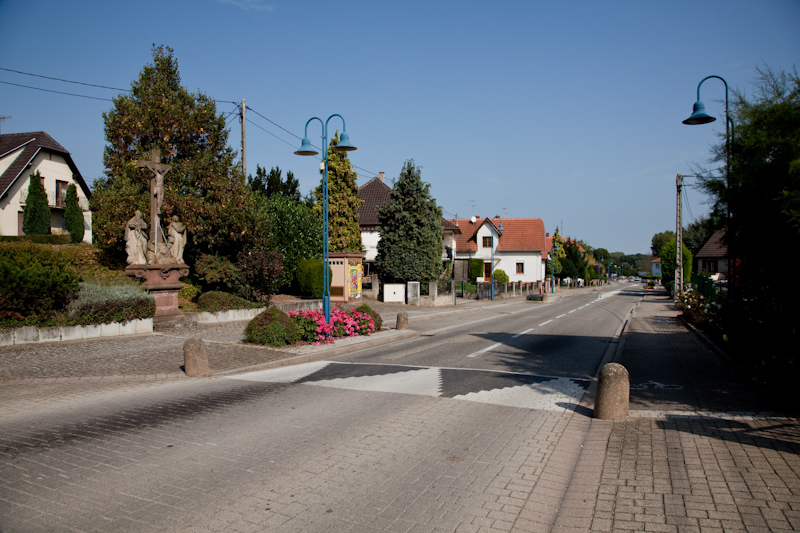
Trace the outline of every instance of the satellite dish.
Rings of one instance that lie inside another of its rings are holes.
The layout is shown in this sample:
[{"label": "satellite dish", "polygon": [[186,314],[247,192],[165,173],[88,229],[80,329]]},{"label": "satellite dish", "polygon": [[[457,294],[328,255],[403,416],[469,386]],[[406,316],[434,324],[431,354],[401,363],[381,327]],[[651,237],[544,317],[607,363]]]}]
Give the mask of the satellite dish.
[{"label": "satellite dish", "polygon": [[470,220],[473,225],[476,221],[477,220],[475,216],[472,216]]}]

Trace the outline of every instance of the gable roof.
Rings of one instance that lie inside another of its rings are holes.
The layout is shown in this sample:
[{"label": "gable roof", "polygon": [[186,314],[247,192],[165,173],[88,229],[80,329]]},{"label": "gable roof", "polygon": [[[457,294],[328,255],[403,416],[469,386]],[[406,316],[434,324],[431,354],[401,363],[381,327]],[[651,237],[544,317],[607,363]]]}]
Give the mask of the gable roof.
[{"label": "gable roof", "polygon": [[360,188],[357,197],[362,200],[358,214],[358,221],[360,226],[378,226],[379,223],[377,211],[377,207],[390,201],[391,197],[391,189],[377,177],[372,179]]},{"label": "gable roof", "polygon": [[724,243],[725,229],[715,231],[697,253],[694,257],[701,259],[710,259],[727,258],[727,245]]},{"label": "gable roof", "polygon": [[478,250],[477,241],[477,231],[486,224],[493,226],[499,235],[497,250],[503,252],[522,252],[539,251],[544,252],[546,247],[544,224],[541,218],[501,218],[502,231],[498,230],[490,218],[485,218],[481,220],[477,220],[473,225],[471,219],[451,219],[450,222],[461,228],[461,233],[456,236],[456,248],[457,252],[470,251],[474,252]]},{"label": "gable roof", "polygon": [[58,154],[64,158],[72,173],[74,181],[80,186],[87,198],[91,198],[91,193],[67,150],[46,133],[42,131],[38,132],[6,134],[0,135],[0,159],[18,150],[22,149],[8,168],[0,176],[0,198],[4,197],[15,182],[20,178],[25,179],[29,178],[24,173],[36,156],[42,151]]}]

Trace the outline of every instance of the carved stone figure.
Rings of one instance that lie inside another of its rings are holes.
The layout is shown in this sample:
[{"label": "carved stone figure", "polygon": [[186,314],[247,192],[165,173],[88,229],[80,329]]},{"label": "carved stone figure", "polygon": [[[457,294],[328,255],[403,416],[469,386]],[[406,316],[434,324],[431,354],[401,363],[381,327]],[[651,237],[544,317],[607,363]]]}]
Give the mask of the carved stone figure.
[{"label": "carved stone figure", "polygon": [[186,231],[186,227],[179,219],[178,215],[173,215],[170,223],[168,227],[168,240],[170,253],[175,263],[184,264],[183,254],[187,238]]},{"label": "carved stone figure", "polygon": [[147,255],[146,257],[148,239],[147,234],[147,223],[143,218],[141,212],[137,210],[134,216],[126,223],[125,232],[127,259],[127,263],[133,265],[147,264]]}]

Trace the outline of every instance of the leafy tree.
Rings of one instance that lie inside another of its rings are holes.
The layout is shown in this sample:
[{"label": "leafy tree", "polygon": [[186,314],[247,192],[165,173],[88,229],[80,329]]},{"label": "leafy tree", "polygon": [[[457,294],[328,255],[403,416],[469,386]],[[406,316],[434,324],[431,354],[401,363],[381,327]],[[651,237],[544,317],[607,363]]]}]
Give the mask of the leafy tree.
[{"label": "leafy tree", "polygon": [[[338,133],[331,139],[328,149],[328,215],[329,237],[329,250],[334,253],[353,252],[362,252],[362,247],[360,228],[358,222],[358,210],[362,202],[358,197],[357,173],[352,170],[346,152],[332,150],[339,142]],[[315,212],[322,216],[323,201],[322,182],[315,190],[317,201]]]},{"label": "leafy tree", "polygon": [[559,229],[557,226],[552,238],[552,248],[550,253],[552,261],[548,261],[546,264],[546,274],[551,276],[551,262],[552,264],[552,269],[556,275],[562,274],[562,270],[563,270],[561,262],[565,256],[565,251],[564,242],[559,233]]},{"label": "leafy tree", "polygon": [[276,231],[272,244],[273,248],[282,254],[284,258],[284,269],[285,273],[280,283],[285,286],[293,282],[299,262],[304,259],[317,258],[322,258],[322,221],[311,208],[297,200],[283,195],[278,194],[269,197],[260,199],[261,208],[267,212],[272,220],[274,227],[280,227],[280,231]]},{"label": "leafy tree", "polygon": [[611,255],[606,248],[598,248],[594,250],[593,255],[596,260],[600,266],[600,270],[599,275],[604,276],[607,270],[607,265],[610,263]]},{"label": "leafy tree", "polygon": [[51,234],[50,221],[50,210],[45,189],[41,182],[42,178],[38,170],[36,173],[31,175],[29,187],[25,205],[23,209],[23,232],[27,235]]},{"label": "leafy tree", "polygon": [[[675,282],[675,274],[677,259],[677,241],[673,240],[666,243],[661,249],[662,279],[662,284],[670,290]],[[690,283],[691,279],[693,256],[692,252],[683,243],[682,247],[683,255],[683,272],[684,284]]]},{"label": "leafy tree", "polygon": [[[779,261],[795,257],[800,239],[800,77],[795,68],[792,72],[778,71],[765,67],[758,69],[751,96],[737,90],[732,91],[732,113],[735,126],[730,148],[730,192],[725,191],[725,175],[712,177],[703,181],[704,188],[715,200],[715,211],[722,212],[730,206],[730,230],[726,232],[726,243],[735,261],[732,267],[731,307],[726,314],[728,335],[744,353],[752,348],[759,353],[782,354],[763,364],[784,369],[777,372],[785,376],[797,376],[800,360],[797,355],[786,355],[785,346],[797,345],[797,330],[794,307],[800,294],[800,286],[795,283],[787,283],[785,277],[775,273],[776,262],[763,259],[765,252]],[[715,148],[716,160],[725,162],[726,148],[724,133],[720,142]]]},{"label": "leafy tree", "polygon": [[585,260],[581,253],[578,243],[571,239],[567,239],[564,246],[565,256],[561,261],[562,269],[562,274],[567,277],[576,278],[584,275],[587,265]]},{"label": "leafy tree", "polygon": [[375,265],[382,280],[386,282],[405,282],[410,281],[429,282],[437,279],[442,270],[442,254],[443,250],[441,220],[442,211],[430,194],[430,185],[421,181],[421,171],[415,165],[413,160],[407,160],[404,165],[399,177],[391,192],[391,200],[377,209],[380,227],[380,237]]},{"label": "leafy tree", "polygon": [[257,165],[256,174],[255,178],[250,176],[248,180],[248,184],[253,191],[261,196],[270,197],[274,195],[282,195],[300,201],[301,199],[301,194],[299,190],[299,183],[291,171],[287,172],[286,182],[282,178],[282,172],[279,167],[272,168],[268,174],[265,169]]},{"label": "leafy tree", "polygon": [[661,251],[664,245],[668,242],[672,241],[676,241],[677,236],[676,236],[675,232],[668,230],[654,235],[651,241],[651,252],[653,256],[657,258],[661,256]]},{"label": "leafy tree", "polygon": [[70,242],[77,243],[82,241],[85,233],[83,212],[80,207],[77,192],[77,188],[75,184],[68,184],[65,202],[65,215],[64,213],[65,226],[70,235]]},{"label": "leafy tree", "polygon": [[137,168],[137,160],[148,159],[152,149],[159,149],[164,163],[173,165],[164,181],[164,201],[161,213],[162,221],[176,214],[187,227],[189,238],[187,253],[193,261],[205,254],[217,254],[234,259],[241,250],[260,249],[268,245],[269,220],[256,206],[255,197],[233,161],[235,154],[227,144],[228,132],[223,118],[217,114],[214,101],[206,95],[189,93],[180,83],[177,61],[169,47],[153,47],[153,63],[145,66],[128,95],[121,95],[114,99],[114,108],[103,114],[107,145],[104,152],[105,176],[95,182],[92,201],[93,227],[97,242],[109,255],[124,259],[124,224],[138,209],[150,221],[150,170]]}]

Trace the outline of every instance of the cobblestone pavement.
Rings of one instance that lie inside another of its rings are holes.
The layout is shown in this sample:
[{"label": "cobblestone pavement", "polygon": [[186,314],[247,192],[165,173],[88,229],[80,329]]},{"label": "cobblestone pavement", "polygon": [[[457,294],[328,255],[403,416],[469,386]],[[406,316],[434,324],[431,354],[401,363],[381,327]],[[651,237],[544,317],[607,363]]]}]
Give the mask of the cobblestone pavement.
[{"label": "cobblestone pavement", "polygon": [[522,408],[433,396],[215,378],[179,379],[183,340],[192,336],[206,337],[213,368],[237,368],[291,353],[236,345],[243,324],[204,326],[133,338],[0,349],[0,485],[0,531],[565,531],[721,531],[800,531],[800,424],[760,396],[676,318],[677,313],[666,298],[650,293],[640,303],[626,329],[618,356],[631,374],[631,412],[625,421],[591,419],[591,390],[576,411]]}]

